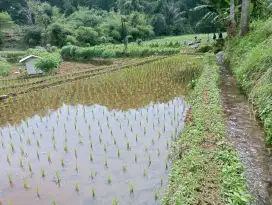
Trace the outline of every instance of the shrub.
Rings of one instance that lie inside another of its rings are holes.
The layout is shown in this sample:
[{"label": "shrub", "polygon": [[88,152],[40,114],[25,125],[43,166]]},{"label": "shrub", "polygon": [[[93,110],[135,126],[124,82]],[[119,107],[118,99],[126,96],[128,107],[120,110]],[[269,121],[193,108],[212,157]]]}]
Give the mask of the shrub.
[{"label": "shrub", "polygon": [[0,76],[8,76],[10,68],[11,68],[11,66],[8,62],[1,60],[0,63]]},{"label": "shrub", "polygon": [[71,45],[77,45],[78,43],[77,39],[73,36],[70,35],[66,37],[66,46],[69,42]]},{"label": "shrub", "polygon": [[138,46],[141,46],[142,44],[142,39],[137,39],[136,42]]},{"label": "shrub", "polygon": [[64,46],[61,51],[61,55],[63,59],[68,60],[72,60],[75,56],[75,54],[77,47],[72,45],[67,45],[69,46]]},{"label": "shrub", "polygon": [[38,60],[35,66],[36,66],[36,68],[41,70],[46,73],[50,73],[56,70],[60,66],[61,62],[61,58],[60,54],[56,53],[51,53],[44,56]]},{"label": "shrub", "polygon": [[109,50],[106,50],[102,53],[102,57],[105,58],[115,58],[116,57],[116,53],[113,51]]},{"label": "shrub", "polygon": [[89,45],[93,45],[97,44],[98,34],[93,28],[87,27],[79,27],[76,31],[76,39],[83,45],[84,45],[88,43]]}]

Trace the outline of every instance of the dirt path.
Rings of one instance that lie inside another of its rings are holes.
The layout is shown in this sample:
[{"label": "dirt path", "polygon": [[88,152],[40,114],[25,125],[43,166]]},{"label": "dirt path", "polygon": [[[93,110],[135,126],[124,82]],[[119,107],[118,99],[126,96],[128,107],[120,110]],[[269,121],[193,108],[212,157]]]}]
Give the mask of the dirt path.
[{"label": "dirt path", "polygon": [[[272,155],[265,146],[265,139],[262,126],[256,121],[252,113],[252,110],[246,98],[237,86],[235,79],[228,69],[222,66],[221,99],[226,121],[226,124],[229,138],[238,151],[241,160],[245,166],[247,185],[250,192],[257,200],[251,204],[258,205],[272,205]],[[217,56],[219,63],[223,63],[222,59],[223,53],[219,53]]]}]

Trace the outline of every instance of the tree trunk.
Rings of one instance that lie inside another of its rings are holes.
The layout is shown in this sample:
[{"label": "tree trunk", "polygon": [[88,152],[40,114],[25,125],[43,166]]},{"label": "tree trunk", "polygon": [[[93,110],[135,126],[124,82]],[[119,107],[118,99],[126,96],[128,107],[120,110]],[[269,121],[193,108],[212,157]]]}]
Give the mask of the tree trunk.
[{"label": "tree trunk", "polygon": [[230,17],[228,27],[228,35],[233,36],[235,35],[236,31],[236,26],[235,11],[235,0],[231,0],[230,5],[231,3],[230,8]]},{"label": "tree trunk", "polygon": [[251,0],[243,0],[242,3],[241,20],[241,31],[240,35],[243,36],[247,34],[249,30],[249,26],[250,12],[250,4]]}]

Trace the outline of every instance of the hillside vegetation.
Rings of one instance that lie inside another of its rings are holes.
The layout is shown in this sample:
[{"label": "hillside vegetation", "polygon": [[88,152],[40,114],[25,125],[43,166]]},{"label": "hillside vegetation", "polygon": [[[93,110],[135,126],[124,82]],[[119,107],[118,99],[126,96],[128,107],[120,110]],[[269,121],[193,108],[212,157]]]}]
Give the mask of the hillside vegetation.
[{"label": "hillside vegetation", "polygon": [[264,124],[265,130],[267,134],[267,142],[271,144],[272,142],[272,72],[272,17],[265,21],[254,21],[251,25],[252,30],[248,35],[243,38],[234,38],[227,42],[225,52],[226,56],[225,57],[230,64],[230,66],[237,79],[239,85],[245,93],[246,93],[256,109],[258,115]]}]

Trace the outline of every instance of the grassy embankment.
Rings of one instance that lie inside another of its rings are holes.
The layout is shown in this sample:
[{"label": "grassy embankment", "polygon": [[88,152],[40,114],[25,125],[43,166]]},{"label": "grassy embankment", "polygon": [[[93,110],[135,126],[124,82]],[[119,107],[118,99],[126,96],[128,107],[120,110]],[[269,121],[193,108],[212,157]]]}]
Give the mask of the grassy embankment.
[{"label": "grassy embankment", "polygon": [[187,116],[185,128],[178,141],[174,144],[173,165],[169,178],[169,182],[166,194],[163,200],[163,204],[193,205],[194,204],[215,204],[220,205],[226,204],[245,205],[249,204],[249,197],[246,193],[246,185],[243,167],[239,160],[236,152],[226,138],[226,130],[224,122],[222,108],[220,104],[220,97],[218,85],[219,79],[219,68],[216,63],[213,55],[205,56],[203,71],[194,89],[190,94],[189,101],[191,108]]},{"label": "grassy embankment", "polygon": [[257,114],[263,123],[267,136],[267,143],[272,145],[272,74],[272,17],[266,21],[254,21],[251,26],[252,30],[247,36],[241,39],[237,37],[226,43],[225,56],[227,62],[228,60],[229,65],[237,79],[239,85],[245,93],[246,93],[256,109]]}]

